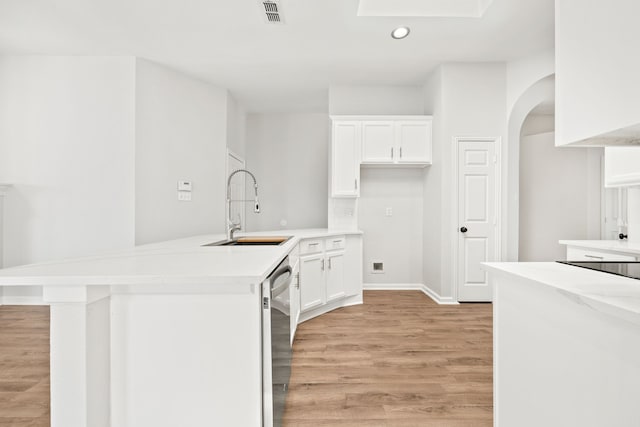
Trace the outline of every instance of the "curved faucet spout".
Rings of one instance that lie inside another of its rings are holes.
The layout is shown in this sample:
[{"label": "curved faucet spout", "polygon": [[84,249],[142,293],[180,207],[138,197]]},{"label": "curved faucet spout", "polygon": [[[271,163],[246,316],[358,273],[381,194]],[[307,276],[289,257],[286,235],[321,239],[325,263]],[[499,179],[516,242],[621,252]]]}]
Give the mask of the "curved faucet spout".
[{"label": "curved faucet spout", "polygon": [[242,172],[248,174],[252,178],[254,185],[255,197],[253,201],[254,205],[254,213],[260,213],[260,207],[258,197],[258,185],[255,176],[249,171],[245,169],[239,169],[232,172],[229,176],[227,182],[227,196],[226,200],[227,204],[227,222],[226,227],[228,240],[232,240],[234,232],[241,229],[241,223],[234,223],[231,219],[231,206],[232,202],[247,202],[250,200],[231,200],[231,179],[237,174]]}]

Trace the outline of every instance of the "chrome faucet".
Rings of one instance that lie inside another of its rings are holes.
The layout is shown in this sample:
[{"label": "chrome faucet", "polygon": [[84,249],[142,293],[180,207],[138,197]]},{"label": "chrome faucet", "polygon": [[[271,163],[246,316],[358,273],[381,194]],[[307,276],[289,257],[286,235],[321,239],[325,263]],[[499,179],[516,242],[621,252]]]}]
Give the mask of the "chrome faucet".
[{"label": "chrome faucet", "polygon": [[[238,169],[231,173],[228,178],[227,185],[227,194],[226,201],[227,207],[226,230],[226,234],[227,240],[233,240],[234,236],[234,232],[242,229],[240,221],[234,223],[231,218],[231,206],[233,202],[254,202],[254,212],[259,214],[260,210],[258,196],[258,185],[255,176],[249,171],[245,169]],[[231,180],[233,176],[241,172],[250,175],[253,180],[255,192],[255,197],[253,200],[231,199]]]}]

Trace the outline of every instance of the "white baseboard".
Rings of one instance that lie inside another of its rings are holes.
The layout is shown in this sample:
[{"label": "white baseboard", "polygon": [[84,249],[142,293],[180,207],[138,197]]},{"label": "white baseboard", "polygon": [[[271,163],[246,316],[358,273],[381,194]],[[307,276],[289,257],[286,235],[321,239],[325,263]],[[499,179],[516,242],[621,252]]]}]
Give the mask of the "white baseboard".
[{"label": "white baseboard", "polygon": [[366,283],[362,285],[364,290],[417,290],[421,291],[435,302],[442,305],[455,305],[460,304],[451,297],[442,297],[422,283]]},{"label": "white baseboard", "polygon": [[443,297],[425,285],[422,285],[421,288],[422,292],[424,293],[437,303],[443,305],[458,305],[459,303],[452,298],[454,297]]},{"label": "white baseboard", "polygon": [[418,283],[363,283],[363,290],[421,290],[424,284]]},{"label": "white baseboard", "polygon": [[49,305],[49,303],[45,303],[42,297],[34,296],[6,296],[6,295],[0,299],[0,305]]}]

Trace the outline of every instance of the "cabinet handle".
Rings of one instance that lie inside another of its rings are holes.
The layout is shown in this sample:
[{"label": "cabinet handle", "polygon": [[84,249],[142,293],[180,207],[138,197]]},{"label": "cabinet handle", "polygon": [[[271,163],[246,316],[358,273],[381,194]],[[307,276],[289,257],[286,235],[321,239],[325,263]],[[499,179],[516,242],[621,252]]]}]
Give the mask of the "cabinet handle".
[{"label": "cabinet handle", "polygon": [[355,179],[354,180],[354,187],[356,191],[358,188],[358,182],[357,178]]},{"label": "cabinet handle", "polygon": [[603,257],[601,256],[596,256],[585,254],[584,256],[588,258],[603,260]]},{"label": "cabinet handle", "polygon": [[331,258],[328,258],[328,269],[331,269]]},{"label": "cabinet handle", "polygon": [[321,270],[324,271],[325,269],[325,261],[323,258],[321,261]]},{"label": "cabinet handle", "polygon": [[402,158],[402,147],[399,148],[400,154],[400,158]]},{"label": "cabinet handle", "polygon": [[394,155],[394,149],[395,148],[391,147],[391,159],[393,159]]}]

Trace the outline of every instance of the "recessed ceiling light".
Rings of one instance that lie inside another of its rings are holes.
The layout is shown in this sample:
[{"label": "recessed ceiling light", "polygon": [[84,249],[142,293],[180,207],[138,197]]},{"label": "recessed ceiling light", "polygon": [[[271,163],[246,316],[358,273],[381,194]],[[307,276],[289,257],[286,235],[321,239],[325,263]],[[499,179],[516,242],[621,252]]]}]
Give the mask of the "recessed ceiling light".
[{"label": "recessed ceiling light", "polygon": [[397,28],[392,31],[391,36],[392,38],[397,39],[402,39],[408,36],[410,32],[410,28],[408,27],[403,26]]}]

